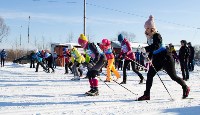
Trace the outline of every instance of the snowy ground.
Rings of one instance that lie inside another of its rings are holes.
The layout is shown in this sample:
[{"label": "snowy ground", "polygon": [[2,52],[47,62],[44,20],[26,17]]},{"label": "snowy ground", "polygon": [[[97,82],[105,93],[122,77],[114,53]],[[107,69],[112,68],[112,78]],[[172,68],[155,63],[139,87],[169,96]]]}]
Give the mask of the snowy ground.
[{"label": "snowy ground", "polygon": [[[196,115],[200,113],[200,67],[196,67],[194,71],[190,73],[190,80],[186,82],[191,89],[189,99],[182,100],[182,88],[178,84],[173,81],[163,72],[158,72],[169,91],[175,101],[170,101],[170,97],[164,88],[158,77],[159,76],[155,76],[153,86],[151,92],[151,100],[146,102],[146,101],[139,102],[134,100],[143,94],[143,92],[145,89],[145,84],[138,84],[139,78],[132,71],[128,71],[128,77],[127,84],[123,85],[127,88],[139,95],[134,95],[114,82],[108,83],[108,84],[113,90],[109,88],[101,81],[99,81],[99,85],[100,95],[93,97],[88,96],[84,96],[84,93],[89,90],[89,85],[87,79],[82,79],[79,81],[71,81],[72,75],[70,74],[68,75],[64,74],[64,68],[60,67],[56,68],[56,73],[47,73],[43,72],[41,66],[38,73],[35,73],[35,69],[30,69],[28,64],[22,65],[14,64],[10,63],[6,63],[5,67],[0,68],[0,114],[3,115],[63,115],[71,115],[69,114],[78,115],[85,115],[92,114],[96,115],[107,114],[112,115],[127,114],[131,115],[138,114],[145,114],[152,115],[156,114],[161,115],[185,115],[189,114]],[[181,76],[180,69],[177,69],[179,77]],[[104,77],[102,73],[101,79],[105,80],[105,75]],[[146,73],[142,72],[145,77],[146,79]],[[105,68],[102,72],[105,73]],[[120,71],[121,76],[123,71]],[[121,82],[121,79],[118,81]]]}]

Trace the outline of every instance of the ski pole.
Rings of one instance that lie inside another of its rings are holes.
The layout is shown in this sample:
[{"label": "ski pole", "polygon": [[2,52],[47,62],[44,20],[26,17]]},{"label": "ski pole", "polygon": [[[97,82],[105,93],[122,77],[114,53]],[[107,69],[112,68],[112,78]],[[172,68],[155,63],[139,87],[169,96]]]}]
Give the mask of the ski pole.
[{"label": "ski pole", "polygon": [[111,87],[98,76],[97,76],[100,80],[101,81],[109,88],[113,91],[114,91]]},{"label": "ski pole", "polygon": [[[112,79],[110,79],[122,87],[130,92],[135,95],[139,95],[135,93],[134,93],[130,90],[116,81]],[[104,74],[106,77],[106,74],[105,73],[101,73]]]},{"label": "ski pole", "polygon": [[122,87],[130,92],[135,95],[139,95],[135,93],[134,93],[130,90],[121,84],[119,83],[115,80],[111,79],[113,81]]}]

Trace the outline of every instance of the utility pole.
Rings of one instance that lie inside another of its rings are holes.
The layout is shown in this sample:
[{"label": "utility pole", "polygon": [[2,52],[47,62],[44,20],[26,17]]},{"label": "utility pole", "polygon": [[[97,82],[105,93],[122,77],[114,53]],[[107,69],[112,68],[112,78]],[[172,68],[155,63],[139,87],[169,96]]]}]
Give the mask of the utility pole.
[{"label": "utility pole", "polygon": [[84,35],[86,35],[86,0],[84,0]]},{"label": "utility pole", "polygon": [[29,15],[28,27],[28,44],[29,42],[29,31],[30,21],[30,17]]},{"label": "utility pole", "polygon": [[22,26],[21,24],[20,31],[20,47],[21,45],[21,34]]},{"label": "utility pole", "polygon": [[43,44],[43,50],[44,48],[44,38],[45,40],[44,36],[42,36]]}]

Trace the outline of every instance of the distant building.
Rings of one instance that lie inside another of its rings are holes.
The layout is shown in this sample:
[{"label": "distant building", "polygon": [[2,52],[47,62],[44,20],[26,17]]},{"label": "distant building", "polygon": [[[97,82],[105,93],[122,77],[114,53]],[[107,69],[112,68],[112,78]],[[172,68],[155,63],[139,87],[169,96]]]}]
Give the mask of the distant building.
[{"label": "distant building", "polygon": [[[58,55],[63,55],[63,48],[73,49],[71,48],[75,47],[81,52],[79,53],[84,53],[83,47],[82,49],[81,46],[79,44],[75,43],[52,43],[51,46],[51,52],[52,54],[55,50]],[[66,60],[62,59],[57,59],[57,62],[56,62],[58,66],[64,66],[64,61]]]}]

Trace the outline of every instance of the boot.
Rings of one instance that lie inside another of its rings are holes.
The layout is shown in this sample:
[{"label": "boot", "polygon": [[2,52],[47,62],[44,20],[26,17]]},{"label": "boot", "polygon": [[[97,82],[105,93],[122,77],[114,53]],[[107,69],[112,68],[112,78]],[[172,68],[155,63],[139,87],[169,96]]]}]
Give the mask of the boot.
[{"label": "boot", "polygon": [[88,92],[88,96],[98,96],[99,95],[98,88],[99,87],[94,87],[92,91],[90,92]]},{"label": "boot", "polygon": [[95,89],[91,86],[90,88],[92,88],[84,94],[88,95],[90,92],[93,92],[91,91]]},{"label": "boot", "polygon": [[150,100],[150,93],[149,93],[145,91],[143,96],[140,97],[139,96],[138,101],[149,100]]},{"label": "boot", "polygon": [[186,85],[183,89],[183,97],[181,98],[186,99],[184,98],[188,97],[190,90],[191,89],[187,86]]},{"label": "boot", "polygon": [[126,81],[123,81],[119,84],[126,84]]},{"label": "boot", "polygon": [[81,79],[79,77],[76,76],[70,80],[74,81],[79,81]]},{"label": "boot", "polygon": [[144,80],[144,78],[142,78],[139,83],[140,84],[142,84]]},{"label": "boot", "polygon": [[119,84],[126,84],[126,82],[127,76],[123,76],[123,81]]}]

